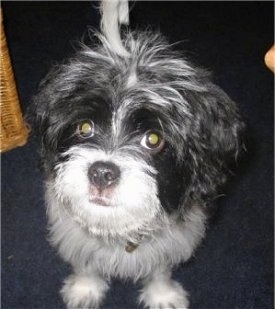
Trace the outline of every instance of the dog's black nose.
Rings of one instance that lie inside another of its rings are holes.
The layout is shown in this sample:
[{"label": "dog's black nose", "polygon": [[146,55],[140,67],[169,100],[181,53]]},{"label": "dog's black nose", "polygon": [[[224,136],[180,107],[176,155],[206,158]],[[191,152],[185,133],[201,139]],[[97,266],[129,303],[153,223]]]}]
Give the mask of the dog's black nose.
[{"label": "dog's black nose", "polygon": [[88,171],[88,176],[91,183],[99,189],[103,189],[110,186],[119,180],[120,174],[120,169],[114,163],[110,162],[109,162],[98,161],[93,164],[90,167]]}]

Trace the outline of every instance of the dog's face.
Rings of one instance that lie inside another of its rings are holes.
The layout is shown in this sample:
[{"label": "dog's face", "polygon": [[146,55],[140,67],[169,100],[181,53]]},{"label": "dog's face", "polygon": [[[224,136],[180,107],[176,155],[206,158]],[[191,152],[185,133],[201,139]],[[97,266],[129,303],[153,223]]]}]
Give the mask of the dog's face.
[{"label": "dog's face", "polygon": [[235,105],[224,92],[210,82],[206,73],[191,66],[169,49],[159,36],[142,35],[130,37],[126,41],[132,57],[122,58],[116,55],[105,44],[95,50],[85,47],[74,59],[52,71],[43,82],[39,93],[35,98],[33,108],[37,130],[40,134],[42,143],[42,153],[51,191],[62,207],[80,224],[91,232],[100,235],[130,235],[134,233],[145,234],[160,226],[167,216],[176,211],[184,216],[184,210],[192,203],[206,204],[216,193],[218,188],[225,180],[227,159],[236,155],[240,147],[239,134],[243,127]]}]

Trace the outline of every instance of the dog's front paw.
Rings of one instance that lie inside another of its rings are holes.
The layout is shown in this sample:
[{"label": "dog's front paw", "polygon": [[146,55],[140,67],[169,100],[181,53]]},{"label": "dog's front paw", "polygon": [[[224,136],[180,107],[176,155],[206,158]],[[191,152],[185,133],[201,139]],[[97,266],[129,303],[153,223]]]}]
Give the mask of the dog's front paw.
[{"label": "dog's front paw", "polygon": [[154,281],[147,284],[142,291],[140,298],[140,301],[143,302],[146,308],[155,309],[166,309],[171,308],[176,309],[188,309],[189,303],[187,296],[187,292],[182,288],[180,284],[174,281],[170,280],[168,281]]},{"label": "dog's front paw", "polygon": [[64,285],[61,290],[61,294],[64,301],[68,308],[72,309],[73,308],[89,309],[94,308],[98,308],[103,299],[105,294],[108,289],[108,285],[103,279],[96,276],[95,277],[91,277],[76,275],[71,275],[64,281]]}]

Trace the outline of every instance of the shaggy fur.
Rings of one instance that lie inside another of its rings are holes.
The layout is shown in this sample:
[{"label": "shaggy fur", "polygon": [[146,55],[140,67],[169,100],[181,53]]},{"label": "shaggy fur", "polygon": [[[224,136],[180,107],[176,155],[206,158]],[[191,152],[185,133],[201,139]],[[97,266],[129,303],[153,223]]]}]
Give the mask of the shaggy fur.
[{"label": "shaggy fur", "polygon": [[[47,177],[46,198],[51,241],[65,261],[72,265],[74,274],[67,278],[60,294],[69,308],[93,308],[101,305],[111,277],[130,278],[143,283],[140,300],[148,308],[188,308],[187,294],[179,284],[170,279],[172,268],[189,259],[205,234],[206,216],[207,209],[226,180],[229,163],[237,157],[242,147],[240,136],[243,128],[235,103],[217,86],[212,83],[207,72],[194,66],[172,49],[161,35],[147,32],[129,32],[124,36],[123,43],[127,52],[126,56],[116,54],[103,35],[98,35],[101,44],[92,47],[82,46],[81,50],[64,64],[54,68],[43,81],[32,107],[33,123],[41,139],[41,152]],[[105,166],[116,166],[117,179],[99,192],[98,185],[91,181],[91,168],[99,162]],[[160,145],[150,148],[146,143],[151,132],[158,134]],[[81,136],[79,127],[83,121],[92,125],[88,136]]]}]

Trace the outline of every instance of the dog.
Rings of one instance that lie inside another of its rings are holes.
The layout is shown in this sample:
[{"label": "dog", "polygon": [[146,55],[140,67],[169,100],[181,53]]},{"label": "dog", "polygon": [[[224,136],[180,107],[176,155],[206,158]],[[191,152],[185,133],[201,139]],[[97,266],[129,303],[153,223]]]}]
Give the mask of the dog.
[{"label": "dog", "polygon": [[242,135],[244,125],[236,105],[225,92],[212,82],[210,74],[205,70],[193,65],[171,46],[161,34],[148,31],[127,31],[122,38],[118,37],[118,23],[110,21],[110,10],[103,17],[102,33],[97,34],[98,44],[94,46],[82,45],[76,55],[60,65],[54,67],[41,83],[31,107],[31,122],[41,141],[41,154],[46,175],[46,204],[50,235],[50,241],[64,260],[72,265],[73,273],[64,282],[61,294],[68,308],[98,308],[102,303],[112,277],[129,278],[142,284],[139,301],[149,308],[189,308],[188,294],[179,283],[171,279],[172,269],[189,259],[205,235],[209,209],[226,181],[231,163],[235,161],[243,147]]}]

